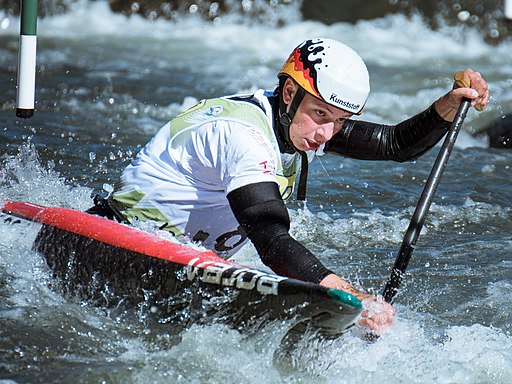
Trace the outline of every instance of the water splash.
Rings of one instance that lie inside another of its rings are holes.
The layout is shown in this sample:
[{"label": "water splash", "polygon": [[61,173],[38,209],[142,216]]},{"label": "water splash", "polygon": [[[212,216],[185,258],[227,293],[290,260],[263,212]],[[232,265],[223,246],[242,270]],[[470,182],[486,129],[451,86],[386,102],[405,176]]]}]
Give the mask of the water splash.
[{"label": "water splash", "polygon": [[53,161],[49,161],[46,166],[43,166],[35,146],[30,140],[20,145],[16,155],[8,156],[3,160],[0,170],[0,199],[5,200],[19,200],[42,204],[71,207],[79,209],[86,209],[86,202],[91,193],[91,189],[80,187],[71,187],[59,173],[55,171],[55,165]]}]

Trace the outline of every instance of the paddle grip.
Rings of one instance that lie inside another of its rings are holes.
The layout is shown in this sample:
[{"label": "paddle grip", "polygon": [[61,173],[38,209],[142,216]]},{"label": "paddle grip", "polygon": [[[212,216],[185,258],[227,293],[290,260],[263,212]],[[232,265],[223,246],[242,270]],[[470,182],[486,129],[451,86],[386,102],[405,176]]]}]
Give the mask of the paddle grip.
[{"label": "paddle grip", "polygon": [[[469,76],[467,75],[465,71],[459,71],[455,73],[454,78],[455,83],[454,84],[454,88],[456,87],[461,88],[459,87],[470,88],[471,86],[471,80]],[[476,106],[474,107],[479,111],[483,111],[486,107]]]},{"label": "paddle grip", "polygon": [[471,81],[469,77],[465,72],[466,71],[459,71],[454,74],[455,85],[458,87],[470,88],[471,84]]}]

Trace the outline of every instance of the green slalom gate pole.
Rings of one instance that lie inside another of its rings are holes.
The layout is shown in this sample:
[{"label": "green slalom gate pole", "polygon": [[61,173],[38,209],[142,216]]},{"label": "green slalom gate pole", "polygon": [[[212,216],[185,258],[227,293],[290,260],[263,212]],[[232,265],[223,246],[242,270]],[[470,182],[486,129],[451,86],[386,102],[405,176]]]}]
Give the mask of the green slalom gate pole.
[{"label": "green slalom gate pole", "polygon": [[35,88],[36,66],[37,27],[37,18],[38,4],[37,0],[21,0],[20,35],[19,43],[18,62],[17,94],[16,99],[16,116],[23,118],[29,118],[34,115],[35,105]]}]

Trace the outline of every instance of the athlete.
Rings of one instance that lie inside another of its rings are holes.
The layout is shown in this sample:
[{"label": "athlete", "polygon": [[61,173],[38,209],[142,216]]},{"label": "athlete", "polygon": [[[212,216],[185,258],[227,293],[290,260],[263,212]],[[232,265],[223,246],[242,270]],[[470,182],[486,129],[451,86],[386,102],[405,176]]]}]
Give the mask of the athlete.
[{"label": "athlete", "polygon": [[254,245],[262,261],[277,274],[347,291],[362,300],[364,307],[360,324],[378,332],[390,325],[395,314],[393,307],[378,297],[359,291],[348,282],[324,266],[312,253],[289,234],[290,220],[285,204],[295,188],[299,199],[305,199],[308,164],[316,156],[326,153],[367,160],[391,160],[401,162],[415,159],[434,146],[446,133],[463,97],[469,98],[476,109],[483,110],[490,99],[487,84],[479,73],[469,69],[465,71],[471,80],[471,88],[458,88],[450,91],[421,113],[396,125],[382,125],[351,119],[362,112],[370,91],[367,67],[357,53],[347,46],[335,40],[320,38],[305,41],[293,51],[278,74],[279,84],[274,92],[259,90],[253,94],[222,97],[203,101],[163,126],[126,169],[103,207],[120,220],[131,222],[135,219],[155,221],[158,226],[179,236],[185,235],[226,258],[230,257],[249,239]]}]

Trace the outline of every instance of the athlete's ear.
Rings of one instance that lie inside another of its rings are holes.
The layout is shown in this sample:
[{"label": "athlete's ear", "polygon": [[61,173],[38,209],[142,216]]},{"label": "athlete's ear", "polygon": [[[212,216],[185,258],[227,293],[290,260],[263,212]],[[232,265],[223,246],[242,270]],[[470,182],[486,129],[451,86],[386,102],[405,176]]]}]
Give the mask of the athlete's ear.
[{"label": "athlete's ear", "polygon": [[294,97],[298,86],[293,79],[287,78],[283,86],[283,91],[282,89],[283,94],[282,96],[285,104],[290,104]]}]

